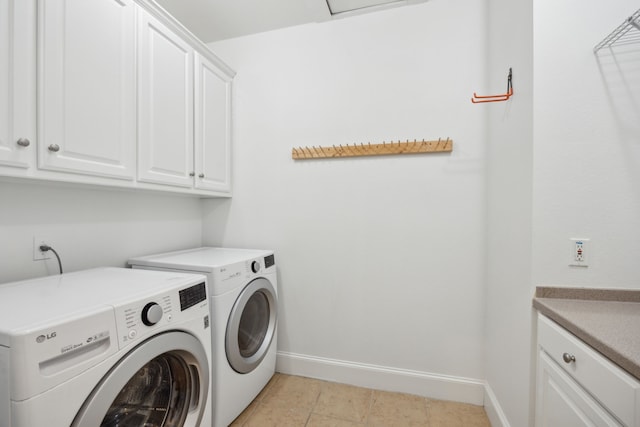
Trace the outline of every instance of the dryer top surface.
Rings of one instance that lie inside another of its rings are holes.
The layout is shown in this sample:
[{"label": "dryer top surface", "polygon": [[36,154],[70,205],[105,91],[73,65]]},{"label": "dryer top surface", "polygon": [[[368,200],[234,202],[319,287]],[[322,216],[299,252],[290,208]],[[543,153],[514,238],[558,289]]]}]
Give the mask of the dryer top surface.
[{"label": "dryer top surface", "polygon": [[212,273],[218,268],[256,258],[263,257],[273,254],[274,251],[253,249],[222,248],[214,247],[202,247],[186,250],[166,253],[136,258],[130,259],[128,264],[143,266],[195,271],[205,273]]}]

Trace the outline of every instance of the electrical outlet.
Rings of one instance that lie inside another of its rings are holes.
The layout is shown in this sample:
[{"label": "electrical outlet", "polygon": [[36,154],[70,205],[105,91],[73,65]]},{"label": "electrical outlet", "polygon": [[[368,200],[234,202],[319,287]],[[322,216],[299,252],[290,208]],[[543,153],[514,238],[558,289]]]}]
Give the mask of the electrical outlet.
[{"label": "electrical outlet", "polygon": [[588,267],[589,263],[590,245],[590,239],[570,238],[570,260],[569,265],[572,266],[584,267]]},{"label": "electrical outlet", "polygon": [[49,244],[49,240],[39,235],[35,235],[33,239],[33,259],[34,261],[50,259],[50,255],[49,252],[43,252],[38,248],[44,244]]}]

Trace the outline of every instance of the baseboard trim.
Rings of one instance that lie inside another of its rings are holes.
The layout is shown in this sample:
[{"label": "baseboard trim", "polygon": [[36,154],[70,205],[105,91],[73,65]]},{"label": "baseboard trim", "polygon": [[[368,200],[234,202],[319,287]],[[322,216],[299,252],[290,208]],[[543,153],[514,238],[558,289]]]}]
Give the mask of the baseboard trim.
[{"label": "baseboard trim", "polygon": [[485,384],[485,388],[484,407],[492,427],[511,427],[499,403],[495,394],[489,384]]},{"label": "baseboard trim", "polygon": [[486,386],[484,381],[480,380],[386,367],[284,352],[277,352],[276,371],[286,374],[297,375],[365,387],[388,391],[408,393],[436,399],[447,400],[481,405],[485,403]]}]

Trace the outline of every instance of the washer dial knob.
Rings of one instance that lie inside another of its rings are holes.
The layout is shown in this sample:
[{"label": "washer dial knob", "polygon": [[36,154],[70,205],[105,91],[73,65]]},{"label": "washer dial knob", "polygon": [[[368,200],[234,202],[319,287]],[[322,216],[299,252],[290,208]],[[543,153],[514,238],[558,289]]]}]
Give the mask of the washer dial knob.
[{"label": "washer dial knob", "polygon": [[251,269],[253,273],[255,273],[259,272],[261,267],[259,262],[257,261],[253,261],[251,264]]},{"label": "washer dial knob", "polygon": [[159,304],[154,302],[146,304],[142,311],[142,315],[141,315],[143,323],[148,326],[152,326],[158,323],[161,319],[163,315],[163,311]]}]

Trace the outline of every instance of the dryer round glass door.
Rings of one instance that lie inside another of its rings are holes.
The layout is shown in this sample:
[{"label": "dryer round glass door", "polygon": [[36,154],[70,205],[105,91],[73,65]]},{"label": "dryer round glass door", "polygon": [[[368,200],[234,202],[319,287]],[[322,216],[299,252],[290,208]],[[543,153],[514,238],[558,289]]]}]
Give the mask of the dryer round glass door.
[{"label": "dryer round glass door", "polygon": [[225,341],[227,359],[233,369],[240,373],[248,373],[255,369],[266,355],[275,333],[277,308],[276,299],[276,292],[270,281],[264,278],[257,278],[252,281],[242,290],[233,307],[228,321]]},{"label": "dryer round glass door", "polygon": [[72,427],[89,425],[105,427],[138,426],[177,427],[198,426],[207,402],[209,372],[207,356],[200,342],[191,335],[180,332],[169,332],[151,338],[139,345],[118,362],[94,390],[73,422]]}]

